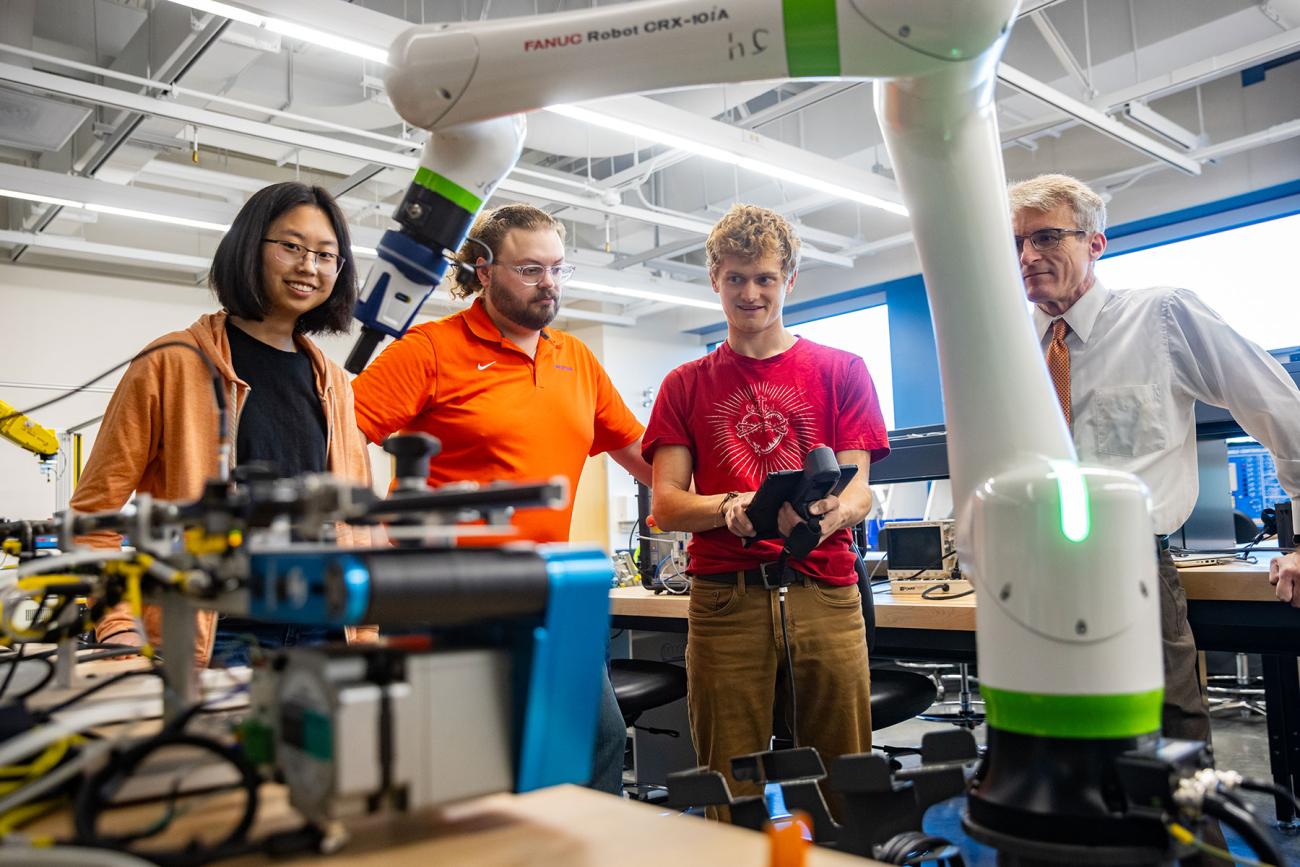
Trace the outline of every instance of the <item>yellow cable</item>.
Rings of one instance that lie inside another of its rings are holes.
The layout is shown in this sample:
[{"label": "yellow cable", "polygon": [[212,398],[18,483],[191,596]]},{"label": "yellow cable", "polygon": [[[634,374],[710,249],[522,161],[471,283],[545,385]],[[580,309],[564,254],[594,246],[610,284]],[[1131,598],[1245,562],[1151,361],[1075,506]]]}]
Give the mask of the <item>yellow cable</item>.
[{"label": "yellow cable", "polygon": [[84,739],[79,735],[71,735],[54,742],[36,759],[26,765],[20,765],[0,766],[0,776],[39,776],[58,764],[66,753],[69,747],[84,743]]},{"label": "yellow cable", "polygon": [[17,807],[0,817],[0,835],[8,835],[20,826],[37,818],[59,807],[63,802],[63,798],[54,798],[49,800],[35,802]]},{"label": "yellow cable", "polygon": [[1264,862],[1239,856],[1227,850],[1216,847],[1203,841],[1196,837],[1186,828],[1177,824],[1171,823],[1166,825],[1168,832],[1176,841],[1190,846],[1229,864],[1238,864],[1244,867],[1277,867]]}]

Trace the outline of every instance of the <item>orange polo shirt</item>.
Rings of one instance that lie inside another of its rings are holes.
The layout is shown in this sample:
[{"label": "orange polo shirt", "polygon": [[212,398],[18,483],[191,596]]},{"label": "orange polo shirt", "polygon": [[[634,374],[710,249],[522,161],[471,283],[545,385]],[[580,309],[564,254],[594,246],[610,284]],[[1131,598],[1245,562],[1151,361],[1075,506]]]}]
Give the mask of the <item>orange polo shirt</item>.
[{"label": "orange polo shirt", "polygon": [[488,315],[480,297],[468,308],[437,321],[418,325],[386,348],[353,382],[358,426],[376,444],[394,432],[426,432],[438,438],[443,449],[430,463],[428,481],[434,487],[457,481],[544,481],[560,474],[569,480],[569,501],[563,510],[537,509],[518,510],[512,519],[520,538],[541,542],[568,541],[574,492],[587,457],[628,446],[640,437],[644,428],[624,403],[592,352],[579,339],[554,329],[544,329],[534,359],[501,334]]}]

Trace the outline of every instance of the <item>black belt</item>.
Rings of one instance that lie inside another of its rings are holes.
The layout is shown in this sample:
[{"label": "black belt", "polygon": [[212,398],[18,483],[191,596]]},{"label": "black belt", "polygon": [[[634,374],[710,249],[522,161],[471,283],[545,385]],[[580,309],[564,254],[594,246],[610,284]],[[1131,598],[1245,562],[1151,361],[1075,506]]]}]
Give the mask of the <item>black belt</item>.
[{"label": "black belt", "polygon": [[734,585],[742,582],[747,585],[763,587],[772,590],[791,585],[803,583],[805,578],[812,578],[788,565],[777,562],[770,562],[748,570],[735,570],[727,572],[693,575],[693,579]]}]

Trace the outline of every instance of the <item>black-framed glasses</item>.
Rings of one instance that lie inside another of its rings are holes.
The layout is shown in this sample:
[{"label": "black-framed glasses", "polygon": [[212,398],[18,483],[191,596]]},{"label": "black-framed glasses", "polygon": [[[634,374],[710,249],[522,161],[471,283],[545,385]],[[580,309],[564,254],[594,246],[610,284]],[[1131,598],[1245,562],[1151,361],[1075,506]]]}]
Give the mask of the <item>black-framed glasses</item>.
[{"label": "black-framed glasses", "polygon": [[315,251],[293,242],[268,238],[264,238],[262,242],[274,245],[271,250],[279,262],[291,265],[299,263],[307,256],[311,256],[317,269],[323,273],[330,274],[337,274],[346,260],[338,254],[330,251]]},{"label": "black-framed glasses", "polygon": [[1059,228],[1043,228],[1026,235],[1014,235],[1015,248],[1018,254],[1022,249],[1027,239],[1036,251],[1047,252],[1056,249],[1064,237],[1070,235],[1088,235],[1085,230],[1074,230]]},{"label": "black-framed glasses", "polygon": [[542,281],[543,275],[548,273],[556,284],[562,284],[568,281],[574,274],[577,266],[568,263],[548,266],[534,264],[522,265],[514,265],[498,262],[493,264],[508,268],[516,272],[524,284],[530,286],[536,286]]}]

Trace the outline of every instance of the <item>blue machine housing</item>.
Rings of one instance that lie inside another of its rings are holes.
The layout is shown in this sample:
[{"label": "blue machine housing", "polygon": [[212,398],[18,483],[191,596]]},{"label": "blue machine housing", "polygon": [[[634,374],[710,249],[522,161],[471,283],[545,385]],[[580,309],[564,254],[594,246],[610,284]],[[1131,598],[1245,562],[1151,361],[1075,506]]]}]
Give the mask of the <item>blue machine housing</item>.
[{"label": "blue machine housing", "polygon": [[[598,549],[551,545],[537,548],[547,576],[546,610],[523,617],[507,618],[472,625],[475,636],[504,645],[512,652],[514,670],[515,790],[521,792],[563,783],[585,784],[590,782],[599,705],[604,687],[609,624],[609,590],[614,575],[609,557]],[[365,622],[372,585],[362,551],[303,548],[250,554],[248,616],[259,620],[319,625],[356,625]],[[449,627],[445,633],[463,636],[464,627]]]},{"label": "blue machine housing", "polygon": [[[345,550],[304,548],[250,554],[248,617],[262,621],[314,625],[351,625],[363,622],[369,598],[370,580],[369,571],[360,557]],[[342,580],[330,581],[336,573]]]},{"label": "blue machine housing", "polygon": [[528,694],[516,707],[522,709],[516,776],[516,790],[522,792],[562,783],[586,784],[590,781],[599,703],[607,676],[606,659],[609,631],[609,591],[613,577],[612,564],[605,553],[597,549],[556,545],[540,547],[551,584],[544,624],[534,628]]}]

